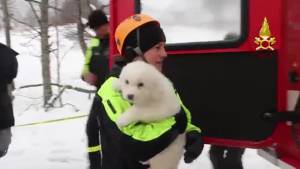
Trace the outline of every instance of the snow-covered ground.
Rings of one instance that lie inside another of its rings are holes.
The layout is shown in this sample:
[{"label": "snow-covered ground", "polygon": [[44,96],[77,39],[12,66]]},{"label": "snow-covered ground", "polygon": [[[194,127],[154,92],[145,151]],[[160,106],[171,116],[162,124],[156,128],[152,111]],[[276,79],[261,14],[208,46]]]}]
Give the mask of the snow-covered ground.
[{"label": "snow-covered ground", "polygon": [[[0,169],[87,169],[88,163],[85,150],[86,146],[85,127],[86,117],[48,123],[35,124],[26,126],[20,126],[26,124],[73,116],[79,116],[84,115],[88,112],[92,101],[88,94],[70,90],[66,90],[63,94],[62,102],[66,105],[61,108],[50,109],[47,113],[41,107],[42,103],[42,92],[41,87],[36,87],[21,89],[17,89],[24,85],[42,83],[41,70],[39,54],[39,42],[36,40],[31,40],[28,33],[13,32],[12,37],[12,47],[21,54],[18,56],[19,66],[19,74],[15,81],[17,90],[15,92],[14,108],[16,121],[16,125],[13,129],[13,136],[11,145],[8,154],[4,157],[0,159]],[[62,36],[61,41],[61,83],[89,89],[94,89],[80,80],[80,73],[83,61],[83,55],[78,44],[75,41],[67,39]],[[256,150],[247,149],[243,159],[245,169],[278,169],[276,167],[256,154]],[[211,169],[211,165],[207,153],[210,145],[207,145],[202,154],[196,161],[189,165],[187,165],[181,162],[180,169]],[[53,81],[55,82],[55,58],[51,56],[52,64]],[[6,43],[2,33],[0,36],[0,42]],[[68,31],[72,28],[62,28],[62,31]],[[57,93],[55,86],[53,90]]]}]

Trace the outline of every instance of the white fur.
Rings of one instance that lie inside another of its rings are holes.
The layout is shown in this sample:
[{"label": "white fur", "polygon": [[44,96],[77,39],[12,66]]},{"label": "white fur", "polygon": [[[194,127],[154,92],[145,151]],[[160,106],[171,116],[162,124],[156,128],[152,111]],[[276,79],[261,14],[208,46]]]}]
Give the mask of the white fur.
[{"label": "white fur", "polygon": [[[141,61],[136,61],[126,65],[123,69],[118,80],[115,81],[113,85],[115,89],[121,91],[123,97],[134,104],[125,112],[120,116],[116,123],[119,127],[125,126],[133,122],[151,122],[161,120],[173,116],[180,111],[180,103],[174,91],[172,83],[160,72],[153,66]],[[185,133],[177,137],[166,149],[147,161],[150,163],[151,169],[177,169],[180,159],[183,153],[183,149],[185,144]]]}]

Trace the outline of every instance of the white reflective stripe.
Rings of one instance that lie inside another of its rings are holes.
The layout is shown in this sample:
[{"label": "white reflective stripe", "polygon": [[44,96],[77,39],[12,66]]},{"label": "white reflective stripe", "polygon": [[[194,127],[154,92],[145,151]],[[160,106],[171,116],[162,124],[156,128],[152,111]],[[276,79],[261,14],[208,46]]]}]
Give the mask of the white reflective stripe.
[{"label": "white reflective stripe", "polygon": [[278,158],[276,151],[274,148],[269,148],[271,147],[264,149],[258,149],[257,151],[258,155],[262,157],[266,160],[270,162],[276,166],[280,167],[282,169],[296,169],[296,168],[289,164],[285,162]]},{"label": "white reflective stripe", "polygon": [[277,166],[278,166],[278,160],[276,152],[277,151],[273,148],[267,148],[265,149],[259,149],[257,150],[257,154],[266,160]]},{"label": "white reflective stripe", "polygon": [[287,95],[287,110],[290,111],[294,111],[297,101],[298,97],[299,97],[300,91],[296,90],[288,90]]},{"label": "white reflective stripe", "polygon": [[278,161],[278,166],[282,169],[298,169],[285,162],[281,160]]}]

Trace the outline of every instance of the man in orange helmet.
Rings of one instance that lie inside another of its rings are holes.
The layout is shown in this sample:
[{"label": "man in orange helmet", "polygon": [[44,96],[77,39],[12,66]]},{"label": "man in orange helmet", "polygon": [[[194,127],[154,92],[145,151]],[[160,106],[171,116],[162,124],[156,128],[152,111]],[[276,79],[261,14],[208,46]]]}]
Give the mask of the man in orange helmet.
[{"label": "man in orange helmet", "polygon": [[[103,156],[102,165],[103,169],[145,169],[149,167],[143,163],[162,151],[175,140],[179,134],[186,132],[186,142],[184,160],[186,163],[190,163],[199,156],[203,148],[203,142],[201,138],[201,129],[191,123],[191,115],[188,109],[182,103],[181,111],[174,116],[161,121],[146,123],[132,123],[124,127],[117,127],[116,121],[124,111],[126,111],[131,105],[122,96],[120,92],[114,90],[112,83],[119,75],[121,68],[116,66],[112,72],[111,77],[107,79],[98,91],[98,100],[97,108],[100,116],[102,152]],[[120,23],[115,32],[115,38],[118,50],[124,59],[125,64],[135,60],[142,60],[152,65],[158,70],[162,71],[163,62],[167,55],[165,48],[165,35],[158,21],[146,15],[140,14],[129,17]]]}]

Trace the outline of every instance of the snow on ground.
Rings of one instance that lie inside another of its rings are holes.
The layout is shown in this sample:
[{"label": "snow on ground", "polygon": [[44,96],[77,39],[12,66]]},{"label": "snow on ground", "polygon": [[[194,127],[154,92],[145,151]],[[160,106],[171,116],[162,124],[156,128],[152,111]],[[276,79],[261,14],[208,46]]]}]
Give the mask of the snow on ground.
[{"label": "snow on ground", "polygon": [[[42,103],[42,92],[41,87],[33,87],[35,88],[18,89],[14,92],[15,96],[14,107],[16,122],[16,127],[13,128],[13,136],[11,145],[7,156],[0,159],[0,169],[87,169],[88,163],[85,150],[86,146],[85,127],[86,117],[62,121],[24,126],[19,125],[43,121],[87,114],[89,110],[92,100],[86,93],[82,93],[71,90],[64,91],[62,102],[67,105],[61,108],[52,109],[46,113],[41,107]],[[18,56],[19,66],[19,74],[15,81],[17,88],[24,85],[35,84],[41,83],[41,69],[39,55],[39,42],[36,40],[31,40],[29,33],[12,32],[12,47],[21,54]],[[61,36],[61,55],[65,55],[61,59],[61,76],[62,84],[67,84],[88,89],[94,89],[79,79],[83,61],[83,56],[79,46],[75,41],[67,39]],[[276,167],[256,154],[256,150],[247,149],[243,159],[245,169],[278,169]],[[211,165],[208,156],[209,145],[206,145],[202,154],[196,161],[189,165],[187,165],[181,162],[180,169],[211,169]],[[54,76],[55,70],[55,60],[52,56],[52,71]],[[74,27],[68,27],[66,28],[60,28],[65,32]],[[4,36],[0,36],[0,42],[5,43]],[[54,92],[57,92],[54,86]],[[55,80],[55,75],[52,79]]]}]

